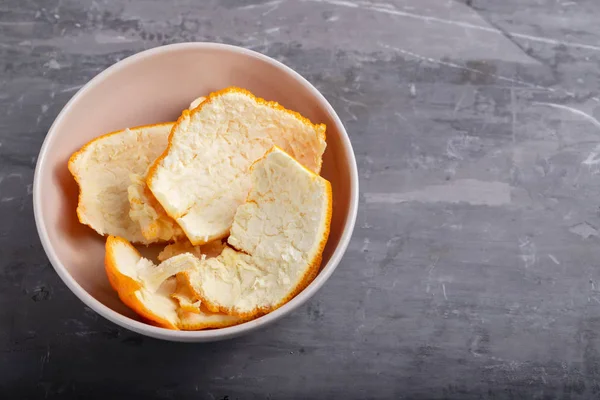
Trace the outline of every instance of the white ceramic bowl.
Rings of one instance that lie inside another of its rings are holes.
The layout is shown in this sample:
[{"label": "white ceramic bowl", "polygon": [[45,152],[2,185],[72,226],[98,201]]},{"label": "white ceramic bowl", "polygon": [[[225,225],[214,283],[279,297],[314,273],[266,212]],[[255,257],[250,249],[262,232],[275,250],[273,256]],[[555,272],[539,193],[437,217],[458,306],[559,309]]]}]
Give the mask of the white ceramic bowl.
[{"label": "white ceramic bowl", "polygon": [[[350,141],[342,123],[330,104],[318,90],[296,72],[269,57],[245,49],[227,45],[207,43],[184,43],[155,48],[129,57],[108,68],[85,85],[65,106],[52,125],[40,151],[36,167],[33,190],[34,211],[38,232],[45,251],[56,271],[72,292],[88,306],[109,320],[121,326],[144,335],[167,340],[194,342],[214,341],[238,336],[269,324],[294,310],[315,294],[331,275],[341,260],[350,240],[356,219],[358,200],[358,177],[356,163]],[[333,191],[333,216],[330,236],[324,254],[320,273],[310,285],[284,306],[258,319],[228,328],[200,331],[175,331],[149,325],[140,320],[135,313],[122,304],[108,282],[104,269],[104,238],[77,222],[76,211],[78,189],[67,168],[68,157],[85,143],[102,134],[127,127],[175,120],[194,98],[228,86],[243,87],[268,100],[274,100],[286,107],[299,112],[313,121],[327,124],[327,149],[325,154],[322,175],[331,182]]]}]

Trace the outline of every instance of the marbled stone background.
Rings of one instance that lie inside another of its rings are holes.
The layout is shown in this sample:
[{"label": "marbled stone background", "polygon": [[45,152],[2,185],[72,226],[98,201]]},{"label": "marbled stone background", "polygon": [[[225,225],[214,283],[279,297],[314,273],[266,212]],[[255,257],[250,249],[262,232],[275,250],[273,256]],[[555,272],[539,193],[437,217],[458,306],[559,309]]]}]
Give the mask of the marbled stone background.
[{"label": "marbled stone background", "polygon": [[[599,1],[519,0],[274,1],[242,0],[204,1],[185,0],[1,0],[0,11],[0,398],[135,398],[141,396],[169,399],[398,398],[433,399],[587,399],[600,397],[600,99],[599,87],[600,35]],[[195,345],[160,342],[125,331],[99,317],[73,296],[51,268],[38,240],[33,219],[31,190],[36,156],[50,124],[70,97],[92,77],[118,60],[143,49],[181,41],[217,41],[258,50],[289,65],[313,82],[332,103],[348,128],[358,160],[361,183],[361,205],[356,231],[345,259],[325,287],[308,304],[278,324],[244,338],[215,344]]]}]

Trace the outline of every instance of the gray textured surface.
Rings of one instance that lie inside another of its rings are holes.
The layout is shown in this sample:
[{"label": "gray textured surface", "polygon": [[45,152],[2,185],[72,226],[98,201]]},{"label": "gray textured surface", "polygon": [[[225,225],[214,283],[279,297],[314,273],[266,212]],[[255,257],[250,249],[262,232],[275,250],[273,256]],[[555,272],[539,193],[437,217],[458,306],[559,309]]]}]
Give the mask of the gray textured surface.
[{"label": "gray textured surface", "polygon": [[[136,394],[168,399],[335,398],[523,398],[556,399],[596,398],[600,396],[600,134],[599,109],[600,5],[596,0],[496,0],[311,1],[209,1],[3,0],[0,4],[0,346],[0,396],[118,398]],[[76,90],[103,69],[131,53],[166,43],[198,40],[225,42],[255,49],[283,61],[311,80],[330,100],[347,126],[358,158],[362,190],[357,229],[344,261],[323,290],[307,305],[274,326],[244,338],[216,344],[186,345],[149,340],[116,327],[82,305],[65,287],[51,268],[37,239],[32,214],[31,187],[36,154],[53,119]]]}]

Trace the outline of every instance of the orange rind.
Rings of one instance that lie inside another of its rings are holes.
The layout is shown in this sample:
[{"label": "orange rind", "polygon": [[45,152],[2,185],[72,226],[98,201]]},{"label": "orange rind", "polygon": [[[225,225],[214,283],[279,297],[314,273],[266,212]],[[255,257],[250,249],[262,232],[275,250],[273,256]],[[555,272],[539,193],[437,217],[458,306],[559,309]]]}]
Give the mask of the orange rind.
[{"label": "orange rind", "polygon": [[332,208],[332,194],[329,182],[303,166],[282,150],[275,147],[254,164],[251,170],[252,188],[245,203],[236,210],[228,242],[230,247],[226,247],[218,257],[200,260],[196,266],[179,273],[177,277],[184,281],[193,295],[190,301],[199,300],[208,310],[246,318],[254,318],[274,310],[287,302],[308,285],[318,273],[323,250],[329,234]]},{"label": "orange rind", "polygon": [[196,245],[223,238],[229,234],[236,210],[246,199],[251,185],[250,166],[274,145],[280,147],[312,172],[318,174],[322,164],[322,156],[325,149],[325,125],[313,123],[299,114],[284,108],[277,103],[263,100],[243,89],[232,87],[210,94],[207,99],[191,111],[185,110],[172,129],[166,150],[150,167],[146,180],[149,188],[169,216],[177,221],[191,242]]},{"label": "orange rind", "polygon": [[[194,330],[225,327],[240,323],[244,321],[238,317],[210,312],[206,310],[198,303],[190,303],[190,307],[179,307],[177,301],[171,296],[178,295],[185,296],[186,292],[178,292],[177,278],[174,276],[179,272],[197,268],[199,259],[188,253],[178,255],[168,259],[157,266],[150,261],[142,257],[138,251],[125,239],[109,235],[106,245],[105,267],[109,281],[121,300],[129,307],[142,317],[150,321],[155,325],[170,329]],[[183,286],[180,290],[186,290]]]},{"label": "orange rind", "polygon": [[[184,237],[182,231],[172,219],[167,216],[146,186],[144,181],[148,167],[164,150],[168,144],[168,138],[174,123],[170,122],[135,127],[109,133],[96,138],[89,142],[71,156],[67,165],[79,187],[79,197],[77,211],[78,218],[81,223],[89,226],[102,236],[109,235],[119,236],[135,243],[146,244],[173,240]],[[128,192],[132,176],[143,176],[138,197],[134,194],[131,206]],[[148,223],[146,230],[141,230],[139,222],[134,218],[142,218],[148,213],[156,220],[154,225]],[[200,97],[191,104],[199,104],[206,98]],[[133,212],[134,219],[131,218],[131,207],[137,208],[137,212]],[[174,235],[169,238],[169,227]]]},{"label": "orange rind", "polygon": [[[186,236],[175,220],[168,215],[149,189],[146,183],[147,170],[143,175],[135,174],[130,175],[131,183],[127,190],[130,206],[129,217],[139,224],[141,232],[145,240],[150,243],[155,242],[164,242],[186,240]],[[190,104],[189,109],[194,109],[207,99],[203,96],[197,98]]]},{"label": "orange rind", "polygon": [[158,157],[167,145],[173,122],[132,128],[114,132],[101,136],[88,143],[70,157],[68,167],[79,186],[79,198],[77,210],[78,219],[81,223],[89,226],[101,235],[113,235],[122,237],[132,242],[146,244],[151,243],[142,234],[138,224],[129,217],[130,206],[127,193],[130,183],[130,174],[144,174],[151,162]]}]

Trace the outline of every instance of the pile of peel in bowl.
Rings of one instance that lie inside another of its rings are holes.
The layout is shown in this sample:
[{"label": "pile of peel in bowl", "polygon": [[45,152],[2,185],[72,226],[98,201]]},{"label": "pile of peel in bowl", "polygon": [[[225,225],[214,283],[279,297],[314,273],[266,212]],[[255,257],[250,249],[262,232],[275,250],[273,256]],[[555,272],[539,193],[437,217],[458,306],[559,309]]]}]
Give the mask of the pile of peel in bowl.
[{"label": "pile of peel in bowl", "polygon": [[[244,89],[231,87],[196,99],[175,122],[126,129],[101,136],[86,144],[70,158],[68,166],[80,189],[77,211],[79,221],[107,238],[105,264],[108,279],[122,301],[150,323],[170,329],[195,330],[232,326],[261,316],[283,305],[308,285],[318,273],[331,222],[332,196],[330,183],[319,175],[326,146],[324,124],[314,124],[306,118],[275,103],[258,98]],[[156,263],[142,256],[135,245],[164,245]]]}]

